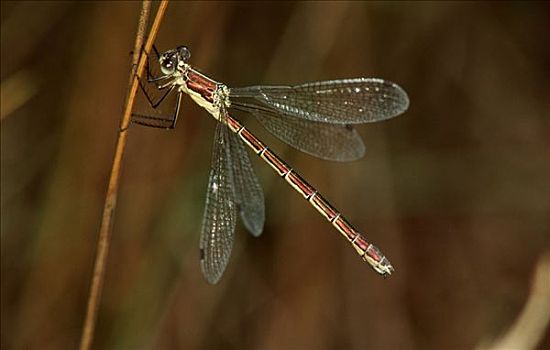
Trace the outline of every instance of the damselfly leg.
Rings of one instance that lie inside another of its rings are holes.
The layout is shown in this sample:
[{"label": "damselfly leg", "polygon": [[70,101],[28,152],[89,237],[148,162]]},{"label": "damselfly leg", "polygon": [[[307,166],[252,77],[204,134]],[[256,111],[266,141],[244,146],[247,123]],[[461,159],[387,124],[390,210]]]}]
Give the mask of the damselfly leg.
[{"label": "damselfly leg", "polygon": [[[178,117],[180,110],[181,101],[183,93],[179,91],[175,93],[177,93],[176,102],[174,105],[173,113],[171,117],[155,116],[142,114],[132,113],[132,122],[139,125],[151,127],[155,128],[170,129],[174,129],[177,122]],[[164,100],[168,93],[173,92],[173,87],[167,93],[166,92],[157,104],[150,103],[153,108],[158,107]]]},{"label": "damselfly leg", "polygon": [[[171,116],[156,115],[152,115],[136,113],[132,113],[132,123],[155,128],[170,129],[176,128],[175,127],[180,110],[181,100],[183,92],[178,89],[178,85],[171,81],[166,82],[162,84],[158,84],[158,82],[171,78],[171,75],[166,74],[159,76],[154,76],[150,68],[150,57],[147,56],[146,68],[147,78],[147,82],[155,86],[157,91],[164,91],[162,95],[155,99],[148,91],[141,79],[138,78],[140,88],[151,108],[156,111],[158,107],[162,104],[169,95],[175,91],[177,95],[172,114]],[[160,56],[155,46],[153,44],[153,51],[158,60]],[[146,54],[144,50],[142,50],[143,54]]]}]

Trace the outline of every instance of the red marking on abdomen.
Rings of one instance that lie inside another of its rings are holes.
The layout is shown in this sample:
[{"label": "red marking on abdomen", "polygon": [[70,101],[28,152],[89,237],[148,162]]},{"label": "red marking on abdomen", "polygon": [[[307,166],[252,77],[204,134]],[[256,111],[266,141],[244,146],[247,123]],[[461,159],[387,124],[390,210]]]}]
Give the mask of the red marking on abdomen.
[{"label": "red marking on abdomen", "polygon": [[226,123],[230,129],[232,131],[236,133],[240,131],[243,127],[237,120],[233,118],[228,114],[226,114],[225,119]]},{"label": "red marking on abdomen", "polygon": [[378,262],[383,261],[381,260],[385,257],[384,256],[376,246],[371,245],[370,249],[365,250],[365,255],[367,255],[372,259]]},{"label": "red marking on abdomen", "polygon": [[353,244],[358,248],[359,248],[361,252],[359,253],[363,254],[366,252],[370,244],[369,242],[368,242],[359,234],[355,239]]},{"label": "red marking on abdomen", "polygon": [[328,202],[318,193],[316,193],[309,199],[310,203],[328,220],[331,221],[335,218],[338,213]]},{"label": "red marking on abdomen", "polygon": [[295,172],[282,160],[275,154],[271,151],[258,139],[237,121],[227,114],[225,116],[225,122],[232,131],[238,134],[243,141],[258,155],[263,159],[298,192],[304,196],[314,208],[318,210],[322,215],[330,221],[335,228],[351,242],[357,253],[379,273],[383,275],[390,274],[393,270],[391,265],[378,248],[371,244],[347,222],[347,220],[342,216],[309,184]]},{"label": "red marking on abdomen", "polygon": [[347,237],[349,241],[352,241],[358,234],[348,222],[341,216],[339,216],[334,220],[332,224],[345,236]]},{"label": "red marking on abdomen", "polygon": [[286,174],[291,170],[281,159],[268,149],[265,149],[261,154],[260,156],[271,166],[275,169],[280,176],[284,176]]},{"label": "red marking on abdomen", "polygon": [[293,171],[290,171],[285,177],[286,180],[301,194],[307,199],[314,193],[315,193],[315,189],[304,180],[300,175]]},{"label": "red marking on abdomen", "polygon": [[255,153],[258,154],[263,151],[267,147],[251,133],[245,128],[243,128],[239,133],[240,136],[247,145],[252,148]]}]

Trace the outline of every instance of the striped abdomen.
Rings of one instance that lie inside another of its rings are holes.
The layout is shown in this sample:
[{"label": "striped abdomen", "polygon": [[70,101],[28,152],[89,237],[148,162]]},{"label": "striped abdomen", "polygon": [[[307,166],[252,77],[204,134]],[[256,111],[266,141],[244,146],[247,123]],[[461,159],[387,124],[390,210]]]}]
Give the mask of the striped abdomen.
[{"label": "striped abdomen", "polygon": [[366,261],[379,273],[383,275],[388,275],[392,273],[394,269],[388,260],[377,247],[366,241],[364,237],[348,223],[346,219],[334,208],[330,205],[314,187],[309,184],[297,173],[275,154],[271,151],[258,139],[249,131],[236,120],[227,114],[224,119],[230,130],[238,134],[243,141],[258,155],[265,161],[317,210],[351,243],[361,257]]}]

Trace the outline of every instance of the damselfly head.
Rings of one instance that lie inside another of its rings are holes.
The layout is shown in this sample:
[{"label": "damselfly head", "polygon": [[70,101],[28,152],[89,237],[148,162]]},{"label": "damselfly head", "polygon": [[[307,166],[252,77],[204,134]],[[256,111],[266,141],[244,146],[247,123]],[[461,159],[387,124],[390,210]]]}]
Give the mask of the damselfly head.
[{"label": "damselfly head", "polygon": [[166,75],[174,74],[176,70],[179,66],[183,66],[189,59],[191,54],[188,48],[184,46],[180,46],[175,49],[167,51],[160,55],[159,62],[162,73]]}]

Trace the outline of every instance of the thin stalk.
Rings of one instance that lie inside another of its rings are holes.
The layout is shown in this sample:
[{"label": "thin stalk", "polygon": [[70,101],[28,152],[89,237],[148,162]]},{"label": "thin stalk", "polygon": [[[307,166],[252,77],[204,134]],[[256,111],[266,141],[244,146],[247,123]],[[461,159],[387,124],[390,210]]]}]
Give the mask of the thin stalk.
[{"label": "thin stalk", "polygon": [[[104,280],[108,253],[112,232],[114,214],[118,192],[121,165],[126,143],[128,127],[131,119],[131,114],[139,84],[138,77],[142,76],[147,58],[147,54],[150,52],[169,0],[163,0],[160,4],[145,46],[143,45],[145,30],[151,6],[151,0],[143,0],[142,7],[139,19],[133,56],[133,68],[130,77],[129,87],[123,114],[121,120],[112,166],[98,239],[93,273],[90,287],[86,314],[81,336],[80,350],[86,350],[90,349],[94,334],[98,308],[100,302],[103,282]],[[144,51],[142,55],[142,46]]]}]

